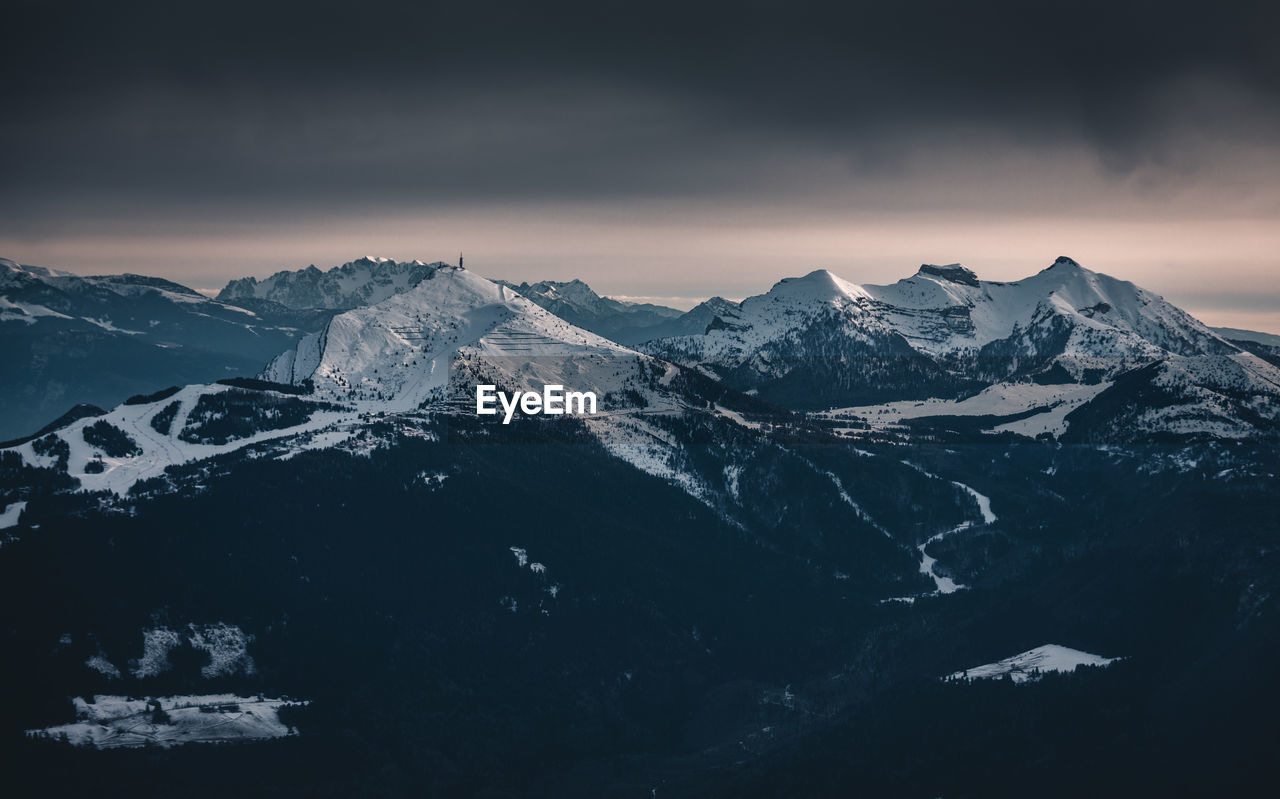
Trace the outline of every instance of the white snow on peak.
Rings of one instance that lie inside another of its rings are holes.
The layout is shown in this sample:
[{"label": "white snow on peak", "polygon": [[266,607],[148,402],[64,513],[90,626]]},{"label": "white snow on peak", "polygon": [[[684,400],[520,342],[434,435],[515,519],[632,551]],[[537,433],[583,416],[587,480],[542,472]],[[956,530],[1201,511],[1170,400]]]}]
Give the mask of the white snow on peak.
[{"label": "white snow on peak", "polygon": [[[678,466],[681,446],[640,416],[681,411],[682,403],[666,392],[678,369],[566,322],[504,285],[452,266],[442,266],[414,288],[377,304],[336,315],[323,332],[303,339],[294,351],[285,352],[265,370],[264,378],[282,383],[312,382],[316,396],[371,412],[410,412],[417,408],[454,407],[471,411],[475,406],[475,384],[494,384],[506,391],[540,391],[547,384],[560,384],[569,391],[594,392],[602,399],[599,415],[584,417],[589,429],[612,454],[643,471],[667,480],[705,502],[705,487]],[[636,391],[645,394],[645,408],[608,406],[603,397]],[[629,380],[645,369],[661,370],[656,389]]]},{"label": "white snow on peak", "polygon": [[[954,279],[954,271],[964,267],[923,267],[916,275],[887,286],[865,286],[866,290],[882,304],[887,317],[917,349],[934,354],[972,349],[1009,336],[1053,315],[1067,317],[1086,331],[1072,345],[1087,351],[1103,345],[1102,356],[1134,350],[1154,355],[1162,351],[1214,351],[1226,343],[1199,322],[1154,294],[1125,281],[1085,269],[1069,258],[1061,257],[1051,266],[1030,277],[1012,283]],[[958,324],[948,331],[938,325],[937,313],[950,312],[953,320],[967,316],[972,326]],[[1087,335],[1088,331],[1110,331],[1112,340],[1119,335],[1118,346],[1109,347]]]},{"label": "white snow on peak", "polygon": [[[794,278],[785,278],[774,285],[766,295],[775,300],[831,302],[846,299],[864,298],[870,296],[864,288],[838,277],[826,269],[817,269],[802,277]],[[747,302],[757,299],[748,297]]]},{"label": "white snow on peak", "polygon": [[1070,673],[1080,666],[1107,666],[1120,658],[1109,658],[1054,644],[1047,644],[996,662],[959,671],[947,676],[947,680],[963,680],[999,678],[1007,674],[1016,683],[1032,682],[1047,672]]},{"label": "white snow on peak", "polygon": [[312,380],[318,398],[354,404],[368,410],[405,413],[428,404],[450,401],[474,403],[474,386],[479,383],[497,384],[507,390],[541,390],[545,384],[560,384],[570,390],[603,393],[620,389],[637,362],[652,359],[567,323],[508,288],[460,268],[444,266],[409,291],[394,295],[373,306],[357,308],[334,317],[324,331],[304,338],[296,348],[280,356],[263,372],[266,379],[289,384]]}]

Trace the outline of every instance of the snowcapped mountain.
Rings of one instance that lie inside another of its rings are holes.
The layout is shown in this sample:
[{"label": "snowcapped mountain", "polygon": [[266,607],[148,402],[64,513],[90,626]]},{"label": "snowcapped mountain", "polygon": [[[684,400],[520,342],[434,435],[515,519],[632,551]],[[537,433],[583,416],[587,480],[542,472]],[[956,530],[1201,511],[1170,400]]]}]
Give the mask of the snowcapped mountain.
[{"label": "snowcapped mountain", "polygon": [[934,356],[1011,357],[1011,368],[1023,372],[1053,362],[1080,378],[1085,370],[1099,368],[1109,375],[1160,354],[1197,355],[1224,354],[1236,350],[1198,321],[1158,296],[1130,283],[1088,270],[1069,258],[1059,257],[1051,266],[1028,278],[1008,283],[982,281],[961,265],[923,266],[916,275],[888,286],[864,286],[876,310],[918,350]]},{"label": "snowcapped mountain", "polygon": [[163,279],[132,274],[86,277],[0,259],[0,333],[5,343],[0,359],[0,400],[6,409],[0,421],[0,438],[11,438],[33,431],[78,402],[109,407],[135,393],[153,390],[158,386],[256,373],[266,361],[306,333],[323,324],[329,313],[298,313],[267,302],[252,310],[209,299],[187,287]]},{"label": "snowcapped mountain", "polygon": [[715,315],[702,333],[653,341],[644,346],[644,350],[678,363],[696,367],[738,389],[755,392],[767,399],[805,409],[897,397],[953,395],[967,384],[912,347],[877,309],[875,302],[866,290],[820,269],[804,277],[783,279],[766,294],[745,299],[740,305]]},{"label": "snowcapped mountain", "polygon": [[387,411],[404,412],[448,400],[474,404],[474,387],[478,382],[498,384],[508,390],[539,390],[548,383],[622,397],[619,392],[640,386],[633,379],[641,369],[667,370],[655,360],[570,324],[508,288],[459,267],[437,266],[410,291],[394,294],[380,303],[339,314],[320,332],[309,336],[269,365],[261,377],[274,382],[313,386],[315,396],[326,400],[352,402]]},{"label": "snowcapped mountain", "polygon": [[973,667],[948,675],[947,680],[999,679],[1007,675],[1016,684],[1034,682],[1047,673],[1071,673],[1081,666],[1092,667],[1106,667],[1117,660],[1053,644],[1047,644],[993,663]]},{"label": "snowcapped mountain", "polygon": [[691,327],[701,327],[701,331],[705,332],[706,327],[715,322],[716,317],[721,317],[722,323],[724,319],[735,319],[739,311],[740,304],[715,295],[686,312],[682,318],[685,324]]},{"label": "snowcapped mountain", "polygon": [[582,281],[577,279],[567,282],[545,281],[516,284],[505,281],[498,281],[553,314],[573,324],[622,344],[633,345],[653,338],[673,334],[668,324],[684,315],[679,311],[659,305],[628,303],[599,295]]},{"label": "snowcapped mountain", "polygon": [[[915,275],[888,286],[854,285],[824,270],[779,282],[766,294],[749,298],[705,335],[661,342],[650,349],[680,353],[720,371],[749,366],[765,378],[786,372],[776,355],[810,338],[839,348],[845,340],[873,352],[924,356],[955,371],[1002,376],[1035,375],[1059,366],[1079,381],[1090,372],[1109,376],[1167,353],[1183,355],[1227,354],[1238,350],[1184,312],[1132,284],[1087,270],[1068,258],[1059,258],[1052,266],[1029,278],[1009,283],[979,281],[971,271],[959,265],[921,267]],[[803,362],[804,351],[790,353]]]},{"label": "snowcapped mountain", "polygon": [[661,324],[645,330],[646,341],[663,338],[702,334],[706,332],[710,325],[723,324],[725,319],[734,319],[738,311],[738,303],[716,296],[703,301],[688,311]]},{"label": "snowcapped mountain", "polygon": [[344,310],[380,302],[395,294],[411,289],[444,264],[440,262],[428,264],[418,260],[402,262],[382,257],[367,256],[324,271],[313,265],[297,271],[280,271],[261,281],[251,276],[230,281],[217,296],[219,301],[237,303],[246,300],[268,300],[293,309],[329,309]]},{"label": "snowcapped mountain", "polygon": [[[1273,428],[1276,422],[1276,369],[1238,348],[1162,298],[1133,284],[1090,271],[1065,256],[1037,274],[1013,283],[982,281],[962,265],[922,266],[915,275],[886,286],[851,284],[824,270],[779,282],[766,294],[749,298],[713,323],[704,334],[653,341],[644,350],[701,369],[731,385],[798,408],[858,405],[848,411],[869,412],[879,403],[935,398],[959,400],[998,385],[1023,383],[1100,385],[1154,362],[1169,361],[1171,370],[1196,374],[1195,378],[1169,379],[1168,385],[1190,387],[1165,403],[1183,406],[1183,418],[1205,413],[1202,403],[1240,410],[1232,429]],[[1190,432],[1188,426],[1145,417],[1160,430]],[[1222,428],[1210,425],[1200,432],[1210,433]]]}]

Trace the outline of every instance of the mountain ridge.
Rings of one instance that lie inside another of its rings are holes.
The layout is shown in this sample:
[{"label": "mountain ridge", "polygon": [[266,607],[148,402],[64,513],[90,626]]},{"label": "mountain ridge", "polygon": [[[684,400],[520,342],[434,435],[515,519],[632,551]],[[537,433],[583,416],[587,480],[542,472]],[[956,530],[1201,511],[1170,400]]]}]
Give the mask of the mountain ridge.
[{"label": "mountain ridge", "polygon": [[0,424],[0,438],[11,438],[31,432],[73,405],[83,403],[109,407],[134,394],[149,392],[160,386],[255,374],[269,360],[329,315],[294,311],[262,300],[250,309],[208,298],[183,285],[161,278],[131,274],[87,276],[0,259],[0,328],[6,345],[0,356],[0,401],[6,409]]},{"label": "mountain ridge", "polygon": [[401,262],[386,257],[366,256],[326,270],[319,269],[314,264],[299,270],[281,270],[260,281],[253,276],[231,280],[217,295],[217,300],[229,302],[245,299],[269,300],[295,310],[312,309],[347,310],[364,305],[376,304],[396,293],[411,289],[445,263],[438,261],[429,264],[419,260]]},{"label": "mountain ridge", "polygon": [[1275,366],[1263,355],[1255,357],[1157,295],[1130,282],[1093,272],[1065,255],[1034,274],[1017,281],[983,281],[963,265],[924,265],[913,275],[888,285],[856,285],[823,270],[779,281],[768,292],[745,299],[734,310],[733,321],[710,326],[704,334],[651,341],[642,350],[706,372],[734,387],[798,409],[819,410],[851,405],[854,413],[874,413],[876,404],[932,398],[959,400],[1003,383],[1099,384],[1159,361],[1172,364],[1160,372],[1162,400],[1183,408],[1179,414],[1143,415],[1158,431],[1190,432],[1183,420],[1201,417],[1205,435],[1230,429],[1236,438],[1250,430],[1274,431],[1280,415]]}]

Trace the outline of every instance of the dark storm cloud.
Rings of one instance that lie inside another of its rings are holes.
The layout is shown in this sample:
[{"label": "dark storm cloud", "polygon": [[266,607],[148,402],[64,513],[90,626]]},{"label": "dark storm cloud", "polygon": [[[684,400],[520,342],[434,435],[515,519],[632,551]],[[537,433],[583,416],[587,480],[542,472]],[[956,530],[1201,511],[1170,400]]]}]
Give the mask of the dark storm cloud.
[{"label": "dark storm cloud", "polygon": [[731,197],[756,189],[784,192],[903,172],[916,153],[933,147],[982,154],[984,139],[1030,147],[1088,147],[1119,175],[1149,163],[1176,170],[1200,170],[1208,145],[1266,146],[1276,139],[1280,75],[1275,32],[1280,21],[1272,4],[1068,3],[616,3],[248,3],[58,4],[37,1],[11,7],[1,87],[2,209],[12,225],[42,227],[56,219],[205,213],[213,217],[402,202],[520,201],[540,198]]}]

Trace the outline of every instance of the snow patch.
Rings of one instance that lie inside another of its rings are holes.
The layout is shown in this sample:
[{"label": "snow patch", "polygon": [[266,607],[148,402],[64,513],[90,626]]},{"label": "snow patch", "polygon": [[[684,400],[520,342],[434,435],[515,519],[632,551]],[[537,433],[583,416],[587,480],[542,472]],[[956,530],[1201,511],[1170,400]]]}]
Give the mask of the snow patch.
[{"label": "snow patch", "polygon": [[37,317],[48,317],[66,319],[73,319],[71,317],[40,305],[13,301],[5,297],[0,297],[0,321],[21,321],[28,324],[34,324]]},{"label": "snow patch", "polygon": [[239,672],[249,675],[255,674],[256,668],[252,659],[247,652],[247,644],[253,640],[253,636],[245,634],[239,627],[220,622],[216,624],[197,626],[188,624],[188,641],[192,647],[205,652],[210,656],[210,663],[202,668],[201,673],[206,678],[232,675]]},{"label": "snow patch", "polygon": [[297,730],[279,721],[279,710],[284,707],[305,706],[307,701],[242,697],[231,694],[216,694],[135,699],[119,696],[97,695],[90,701],[78,697],[73,700],[77,722],[26,731],[28,736],[42,739],[63,740],[72,746],[102,749],[136,748],[148,746],[167,748],[190,743],[217,743],[274,739],[297,734]]},{"label": "snow patch", "polygon": [[106,658],[104,654],[100,653],[90,657],[85,661],[85,665],[92,670],[104,675],[112,679],[118,679],[122,677],[120,670]]},{"label": "snow patch", "polygon": [[18,501],[8,504],[5,508],[3,512],[0,512],[0,529],[6,529],[16,526],[22,513],[25,509],[27,505],[27,501]]},{"label": "snow patch", "polygon": [[1072,411],[1093,399],[1112,384],[1103,382],[1095,385],[1041,385],[1033,383],[1003,383],[992,385],[975,395],[962,400],[930,398],[925,400],[896,401],[878,405],[838,408],[816,414],[819,418],[838,419],[856,417],[864,419],[873,429],[880,430],[901,425],[904,420],[938,416],[1008,416],[1041,409],[1027,418],[998,425],[991,432],[1010,432],[1031,437],[1047,432],[1055,436],[1065,433],[1067,425],[1065,418]]},{"label": "snow patch", "polygon": [[181,638],[176,631],[161,627],[143,631],[144,643],[144,652],[141,658],[133,662],[132,673],[135,678],[142,679],[156,676],[170,669],[169,652],[181,644]]}]

